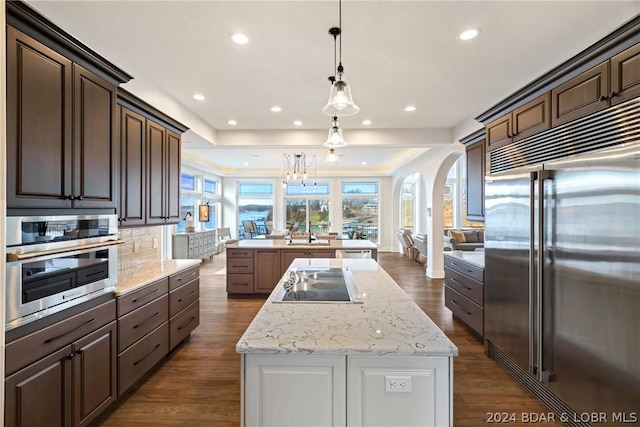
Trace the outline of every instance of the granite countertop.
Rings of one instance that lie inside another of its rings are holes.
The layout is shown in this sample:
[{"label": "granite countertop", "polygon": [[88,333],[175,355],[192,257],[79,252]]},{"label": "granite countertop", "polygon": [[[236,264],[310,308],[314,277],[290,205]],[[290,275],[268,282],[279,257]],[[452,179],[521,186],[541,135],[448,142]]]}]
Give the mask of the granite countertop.
[{"label": "granite countertop", "polygon": [[456,251],[444,252],[445,256],[447,256],[461,260],[467,262],[480,268],[484,268],[484,251],[462,251],[458,250]]},{"label": "granite countertop", "polygon": [[319,249],[375,249],[379,248],[376,244],[368,240],[318,240],[318,243],[309,243],[303,239],[298,240],[294,240],[295,244],[290,244],[289,240],[279,239],[245,239],[235,243],[226,245],[227,248],[273,248],[308,249],[312,248]]},{"label": "granite countertop", "polygon": [[133,291],[143,286],[193,266],[200,264],[202,260],[162,259],[154,259],[150,260],[145,260],[134,266],[118,270],[118,283],[114,292],[117,297]]},{"label": "granite countertop", "polygon": [[301,354],[394,356],[457,356],[458,349],[433,322],[373,259],[296,259],[290,267],[349,267],[364,301],[362,304],[300,303],[272,303],[273,298],[283,284],[281,280],[238,342],[236,348],[238,353],[267,354]]}]

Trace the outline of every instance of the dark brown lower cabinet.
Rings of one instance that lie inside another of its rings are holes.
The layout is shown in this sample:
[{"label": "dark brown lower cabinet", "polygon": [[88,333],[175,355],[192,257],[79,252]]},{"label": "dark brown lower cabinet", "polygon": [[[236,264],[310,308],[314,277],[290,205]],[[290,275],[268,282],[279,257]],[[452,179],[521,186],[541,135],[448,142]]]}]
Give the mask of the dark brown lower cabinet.
[{"label": "dark brown lower cabinet", "polygon": [[117,398],[116,350],[116,321],[112,322],[20,370],[5,379],[5,426],[42,427],[68,426],[83,427],[87,425]]}]

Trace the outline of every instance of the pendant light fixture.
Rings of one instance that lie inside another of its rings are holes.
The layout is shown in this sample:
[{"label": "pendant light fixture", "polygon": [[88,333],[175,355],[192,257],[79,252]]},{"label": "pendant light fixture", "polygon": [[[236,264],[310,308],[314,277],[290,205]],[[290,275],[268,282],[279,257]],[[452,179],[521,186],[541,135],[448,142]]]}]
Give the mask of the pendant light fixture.
[{"label": "pendant light fixture", "polygon": [[[336,72],[335,76],[328,77],[332,84],[328,101],[326,105],[322,108],[322,112],[330,116],[337,116],[341,117],[354,115],[359,112],[360,108],[355,104],[352,97],[350,88],[347,84],[344,73],[344,68],[342,64],[341,57],[342,50],[341,45],[342,35],[341,12],[341,0],[339,0],[339,27],[333,27],[329,29],[329,33],[334,39],[334,68]],[[338,35],[340,38],[340,45],[339,60],[337,68],[335,67],[336,59],[337,41]]]},{"label": "pendant light fixture", "polygon": [[282,186],[286,189],[290,181],[297,181],[303,191],[307,192],[307,182],[308,176],[307,169],[313,167],[313,191],[315,192],[317,187],[316,170],[316,158],[314,154],[308,164],[307,162],[305,153],[296,153],[289,155],[285,153],[283,156],[283,177]]},{"label": "pendant light fixture", "polygon": [[343,136],[342,129],[339,128],[338,123],[338,119],[335,115],[332,122],[332,126],[329,131],[327,141],[323,145],[326,147],[335,148],[339,148],[347,146],[347,144]]},{"label": "pendant light fixture", "polygon": [[331,147],[324,161],[327,162],[334,163],[332,162],[337,162],[339,159],[335,148]]}]

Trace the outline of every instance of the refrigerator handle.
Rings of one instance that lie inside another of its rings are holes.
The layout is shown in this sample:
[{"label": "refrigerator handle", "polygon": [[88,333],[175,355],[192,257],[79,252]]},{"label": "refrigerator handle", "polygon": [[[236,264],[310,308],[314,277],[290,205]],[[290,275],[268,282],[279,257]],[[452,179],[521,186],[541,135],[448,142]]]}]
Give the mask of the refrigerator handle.
[{"label": "refrigerator handle", "polygon": [[537,268],[538,264],[536,254],[536,249],[538,240],[537,229],[537,225],[539,213],[535,210],[536,202],[536,191],[538,179],[538,172],[531,172],[530,183],[529,200],[532,213],[529,218],[530,222],[529,226],[530,234],[529,245],[530,243],[529,254],[529,284],[528,288],[529,296],[528,300],[529,330],[529,373],[536,375],[539,361],[537,352],[536,315],[537,306],[536,302]]},{"label": "refrigerator handle", "polygon": [[546,191],[545,182],[553,179],[553,172],[548,170],[543,170],[538,172],[537,187],[538,198],[537,215],[537,235],[536,237],[538,244],[536,271],[537,276],[535,296],[536,302],[537,353],[536,358],[538,380],[543,383],[550,383],[552,376],[551,372],[545,371],[544,358],[544,299],[543,291],[545,254],[546,250],[545,243],[546,230],[545,229],[546,224],[544,218],[544,214],[547,208],[546,204]]}]

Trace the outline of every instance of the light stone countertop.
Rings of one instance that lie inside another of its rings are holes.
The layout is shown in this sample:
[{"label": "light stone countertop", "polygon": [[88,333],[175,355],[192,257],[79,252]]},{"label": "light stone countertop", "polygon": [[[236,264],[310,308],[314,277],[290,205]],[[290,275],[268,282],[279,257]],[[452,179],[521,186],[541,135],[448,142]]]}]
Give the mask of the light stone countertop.
[{"label": "light stone countertop", "polygon": [[316,243],[309,243],[302,239],[294,239],[295,244],[290,244],[288,240],[280,239],[245,239],[232,244],[227,244],[225,248],[279,248],[302,249],[308,249],[312,248],[319,249],[375,249],[379,248],[376,244],[368,240],[318,240],[320,244]]},{"label": "light stone countertop", "polygon": [[118,283],[115,290],[115,295],[120,296],[126,294],[155,281],[171,275],[183,270],[201,263],[201,260],[165,259],[142,260],[138,265],[118,270]]},{"label": "light stone countertop", "polygon": [[435,324],[373,259],[296,259],[290,267],[349,267],[364,301],[362,304],[302,303],[272,303],[273,298],[283,284],[281,280],[236,345],[236,351],[240,353],[265,354],[302,354],[396,356],[458,356],[458,349]]},{"label": "light stone countertop", "polygon": [[449,256],[467,262],[480,268],[484,268],[484,251],[462,251],[458,250],[456,251],[444,252],[445,256]]}]

